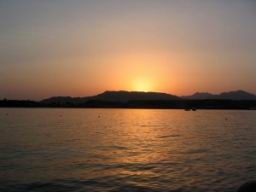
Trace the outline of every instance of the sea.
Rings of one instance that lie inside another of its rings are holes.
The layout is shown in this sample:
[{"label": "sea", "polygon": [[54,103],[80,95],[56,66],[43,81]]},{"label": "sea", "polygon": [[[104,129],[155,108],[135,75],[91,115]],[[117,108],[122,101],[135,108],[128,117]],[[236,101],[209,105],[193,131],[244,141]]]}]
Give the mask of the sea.
[{"label": "sea", "polygon": [[224,110],[199,110],[195,111],[144,109],[49,109],[1,108],[0,113],[0,192],[7,192],[135,192],[235,192],[241,184],[256,179],[256,111]]}]

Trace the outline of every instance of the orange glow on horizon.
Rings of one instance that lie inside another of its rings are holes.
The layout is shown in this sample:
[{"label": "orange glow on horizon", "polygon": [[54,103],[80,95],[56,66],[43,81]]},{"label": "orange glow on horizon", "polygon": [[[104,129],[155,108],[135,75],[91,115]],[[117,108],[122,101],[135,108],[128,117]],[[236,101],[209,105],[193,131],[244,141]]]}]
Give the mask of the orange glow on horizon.
[{"label": "orange glow on horizon", "polygon": [[154,89],[153,85],[151,81],[147,79],[142,79],[142,78],[140,79],[135,79],[132,85],[132,90],[135,91],[141,91],[146,92],[153,91]]}]

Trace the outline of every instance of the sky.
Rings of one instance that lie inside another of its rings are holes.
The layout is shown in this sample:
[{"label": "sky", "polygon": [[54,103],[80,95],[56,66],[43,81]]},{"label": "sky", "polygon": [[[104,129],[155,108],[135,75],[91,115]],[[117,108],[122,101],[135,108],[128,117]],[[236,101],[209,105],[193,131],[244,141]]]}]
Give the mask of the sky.
[{"label": "sky", "polygon": [[0,98],[17,99],[41,99],[53,96],[89,96],[108,90],[151,91],[157,91],[180,95],[189,95],[195,92],[207,92],[218,93],[225,91],[242,89],[256,94],[256,0],[71,0],[0,0]]}]

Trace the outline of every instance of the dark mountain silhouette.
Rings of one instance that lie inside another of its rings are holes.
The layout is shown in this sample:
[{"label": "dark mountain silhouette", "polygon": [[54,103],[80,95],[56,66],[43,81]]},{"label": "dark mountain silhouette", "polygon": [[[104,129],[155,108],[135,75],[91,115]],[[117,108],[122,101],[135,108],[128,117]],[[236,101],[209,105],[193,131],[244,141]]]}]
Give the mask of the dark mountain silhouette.
[{"label": "dark mountain silhouette", "polygon": [[215,94],[207,93],[202,93],[198,92],[190,96],[186,96],[182,97],[183,99],[200,100],[210,100],[214,99],[219,100],[256,100],[256,95],[251,94],[251,93],[240,90],[236,91],[224,92],[223,93],[214,95]]},{"label": "dark mountain silhouette", "polygon": [[60,103],[73,102],[74,98],[66,96],[60,96],[56,97],[52,97],[42,100],[41,102],[45,104],[48,104],[56,102],[56,103]]},{"label": "dark mountain silhouette", "polygon": [[113,101],[124,102],[136,100],[179,100],[182,99],[178,97],[170,94],[155,92],[139,92],[131,91],[133,92],[125,91],[107,91],[103,93],[90,98],[90,99],[108,101]]},{"label": "dark mountain silhouette", "polygon": [[42,100],[41,103],[46,104],[68,104],[66,103],[78,104],[83,103],[89,100],[90,97],[75,97],[63,96],[59,96],[57,97],[53,97]]},{"label": "dark mountain silhouette", "polygon": [[226,92],[220,94],[219,97],[219,98],[223,99],[238,100],[256,100],[256,95],[254,95],[250,93],[240,90],[236,91]]},{"label": "dark mountain silhouette", "polygon": [[225,92],[218,95],[214,95],[209,93],[195,93],[194,95],[185,97],[178,97],[170,94],[154,92],[139,92],[117,91],[106,91],[106,92],[99,94],[95,96],[87,97],[52,97],[38,102],[34,101],[24,100],[9,100],[5,99],[0,101],[0,107],[57,107],[80,108],[150,108],[173,109],[187,109],[185,110],[194,109],[192,110],[199,109],[256,109],[256,96],[247,92],[243,91],[237,91]]},{"label": "dark mountain silhouette", "polygon": [[184,96],[181,98],[185,99],[198,100],[200,100],[212,99],[217,96],[206,92],[197,92],[192,95],[190,96]]},{"label": "dark mountain silhouette", "polygon": [[41,102],[45,104],[64,104],[68,103],[79,104],[83,103],[89,100],[106,101],[127,102],[127,101],[136,100],[177,100],[182,99],[176,96],[164,93],[152,92],[139,92],[119,91],[106,91],[102,93],[95,96],[85,97],[70,97],[66,96],[62,97],[53,97],[42,100]]}]

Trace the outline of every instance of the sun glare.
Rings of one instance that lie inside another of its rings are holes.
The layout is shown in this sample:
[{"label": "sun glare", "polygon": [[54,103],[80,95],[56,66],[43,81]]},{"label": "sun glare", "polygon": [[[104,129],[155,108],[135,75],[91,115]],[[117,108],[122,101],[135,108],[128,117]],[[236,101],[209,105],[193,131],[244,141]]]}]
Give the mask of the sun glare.
[{"label": "sun glare", "polygon": [[142,79],[134,81],[134,83],[132,89],[134,91],[140,91],[147,92],[152,91],[153,88],[151,82],[147,80],[143,80]]}]

